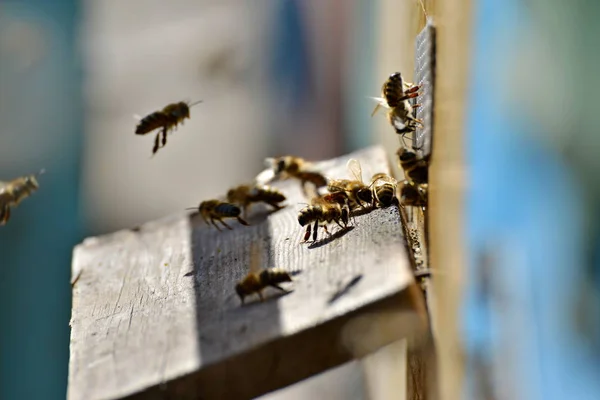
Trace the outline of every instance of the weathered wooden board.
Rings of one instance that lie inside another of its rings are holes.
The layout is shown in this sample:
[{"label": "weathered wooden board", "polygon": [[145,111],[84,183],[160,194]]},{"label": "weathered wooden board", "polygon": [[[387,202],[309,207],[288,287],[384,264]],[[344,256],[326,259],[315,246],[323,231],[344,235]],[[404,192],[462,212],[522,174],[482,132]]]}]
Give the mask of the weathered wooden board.
[{"label": "weathered wooden board", "polygon": [[[407,333],[407,324],[418,324],[421,318],[409,318],[424,306],[416,293],[397,208],[381,209],[356,217],[354,228],[313,245],[299,244],[303,231],[297,222],[297,212],[306,201],[295,181],[276,183],[288,196],[288,207],[272,214],[258,206],[249,218],[250,228],[233,223],[234,231],[215,232],[199,220],[183,213],[143,225],[138,229],[87,239],[75,248],[72,274],[80,277],[74,286],[68,396],[70,400],[131,397],[156,398],[250,398],[293,383],[399,339]],[[251,243],[260,242],[264,266],[283,268],[295,273],[292,293],[283,296],[267,291],[268,299],[263,303],[253,301],[242,308],[232,287],[247,273]],[[384,149],[373,147],[351,155],[361,161],[367,180],[374,172],[389,171]],[[345,177],[348,156],[317,164],[329,176]],[[364,316],[410,316],[404,319],[384,318],[388,326],[384,329]]]}]

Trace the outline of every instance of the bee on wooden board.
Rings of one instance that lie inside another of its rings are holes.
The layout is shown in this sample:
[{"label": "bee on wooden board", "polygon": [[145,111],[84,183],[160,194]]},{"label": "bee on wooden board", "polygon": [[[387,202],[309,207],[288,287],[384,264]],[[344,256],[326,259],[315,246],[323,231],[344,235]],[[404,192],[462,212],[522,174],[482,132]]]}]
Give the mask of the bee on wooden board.
[{"label": "bee on wooden board", "polygon": [[372,192],[368,185],[363,182],[362,177],[362,168],[359,161],[355,159],[350,159],[347,164],[347,167],[350,174],[355,179],[330,179],[327,188],[330,193],[345,192],[349,199],[350,208],[353,210],[359,207],[362,208],[366,208],[366,205],[374,206],[374,200]]},{"label": "bee on wooden board", "polygon": [[306,226],[306,231],[302,242],[307,242],[311,235],[311,224],[315,223],[312,229],[313,242],[317,240],[319,226],[321,226],[328,235],[327,224],[335,222],[339,227],[343,229],[347,228],[349,221],[350,210],[348,204],[349,200],[346,192],[337,192],[316,197],[311,200],[311,204],[300,210],[298,214],[298,222],[302,227]]},{"label": "bee on wooden board", "polygon": [[378,173],[373,175],[371,183],[373,195],[377,205],[382,208],[385,208],[398,203],[398,199],[396,195],[397,181],[389,175],[385,173]]},{"label": "bee on wooden board", "polygon": [[306,189],[306,185],[310,183],[314,186],[316,193],[321,188],[327,186],[327,179],[320,173],[314,170],[311,163],[299,157],[289,155],[275,158],[267,158],[265,161],[266,165],[271,169],[274,178],[287,179],[293,178],[299,180],[301,184],[303,192],[307,197],[311,197]]},{"label": "bee on wooden board", "polygon": [[242,208],[242,215],[246,218],[247,209],[251,204],[262,202],[272,206],[276,211],[284,207],[279,204],[287,200],[284,194],[275,188],[261,185],[250,185],[244,184],[230,189],[227,194],[227,199],[230,203],[239,204]]},{"label": "bee on wooden board", "polygon": [[153,156],[160,148],[165,146],[167,142],[167,134],[176,129],[177,125],[183,124],[185,119],[190,117],[190,108],[194,105],[201,103],[202,100],[189,104],[183,101],[169,104],[161,110],[153,112],[145,117],[141,118],[135,130],[135,135],[144,135],[160,128],[156,136],[154,146],[152,152]]},{"label": "bee on wooden board", "polygon": [[208,200],[201,202],[198,208],[188,208],[188,210],[197,210],[207,224],[211,224],[217,228],[220,232],[221,230],[215,221],[218,221],[228,229],[231,230],[233,229],[222,220],[226,218],[236,218],[240,224],[247,226],[249,225],[245,220],[240,217],[241,211],[239,207],[233,204],[224,202],[219,200]]},{"label": "bee on wooden board", "polygon": [[404,180],[401,184],[400,197],[400,201],[402,205],[415,206],[419,206],[424,207],[427,205],[427,201],[428,183],[418,183],[408,180]]},{"label": "bee on wooden board", "polygon": [[397,151],[400,166],[404,172],[406,178],[418,184],[428,182],[428,164],[427,160],[418,157],[416,153],[401,146]]},{"label": "bee on wooden board", "polygon": [[399,72],[395,72],[385,81],[382,87],[382,97],[373,99],[378,102],[371,115],[374,116],[381,106],[388,109],[386,116],[389,122],[398,134],[403,138],[405,134],[415,131],[418,126],[424,126],[421,120],[414,117],[414,109],[420,107],[420,104],[411,105],[408,99],[418,97],[420,86],[405,82]]},{"label": "bee on wooden board", "polygon": [[245,297],[253,294],[257,294],[261,301],[265,301],[261,292],[268,287],[274,288],[284,292],[288,292],[279,284],[286,282],[293,282],[289,273],[282,269],[260,269],[260,260],[257,243],[253,243],[251,250],[250,258],[249,273],[240,281],[235,286],[235,290],[241,301],[242,305],[245,303]]},{"label": "bee on wooden board", "polygon": [[37,174],[25,176],[14,179],[8,182],[0,182],[0,226],[5,225],[9,220],[11,212],[11,207],[15,207],[23,200],[33,194],[39,187],[37,176],[44,173],[43,169]]}]

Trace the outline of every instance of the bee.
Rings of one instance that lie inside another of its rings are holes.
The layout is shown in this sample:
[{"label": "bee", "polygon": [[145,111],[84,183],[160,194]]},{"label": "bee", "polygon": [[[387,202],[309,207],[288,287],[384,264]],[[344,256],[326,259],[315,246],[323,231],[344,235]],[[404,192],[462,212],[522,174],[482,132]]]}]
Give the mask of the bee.
[{"label": "bee", "polygon": [[262,291],[269,286],[284,292],[288,291],[278,285],[285,282],[292,282],[290,274],[282,269],[259,269],[259,263],[260,261],[257,244],[253,244],[251,251],[250,260],[249,273],[240,281],[235,286],[235,290],[243,305],[246,297],[255,293],[259,296],[260,301],[264,301]]},{"label": "bee", "polygon": [[11,207],[17,206],[20,202],[31,195],[39,188],[39,184],[37,180],[37,175],[43,174],[45,170],[41,170],[38,174],[25,176],[14,179],[8,182],[0,182],[0,226],[5,225],[9,220],[11,212]]},{"label": "bee", "polygon": [[190,117],[190,107],[202,102],[202,100],[189,104],[183,101],[166,105],[162,110],[156,111],[142,118],[136,127],[135,135],[145,135],[157,129],[160,129],[156,136],[152,152],[153,156],[160,148],[165,146],[167,142],[167,134],[176,128],[178,124],[183,124],[185,119]]},{"label": "bee", "polygon": [[268,158],[264,161],[272,170],[274,177],[278,177],[282,179],[287,179],[292,178],[300,180],[303,192],[306,196],[309,196],[305,186],[309,183],[313,184],[317,193],[320,188],[327,186],[327,178],[317,171],[312,170],[312,164],[299,157],[289,155],[276,158]]},{"label": "bee", "polygon": [[420,107],[420,104],[411,105],[408,99],[418,97],[420,86],[404,81],[399,71],[395,72],[386,80],[382,86],[382,97],[374,98],[378,103],[370,116],[374,116],[380,107],[388,108],[387,117],[389,122],[398,134],[404,138],[405,134],[415,131],[418,126],[423,126],[423,121],[414,117],[414,109]]},{"label": "bee", "polygon": [[348,196],[350,208],[354,209],[358,207],[365,208],[365,204],[374,204],[374,200],[371,189],[362,181],[362,169],[359,161],[355,159],[350,159],[347,164],[348,171],[354,178],[353,180],[341,179],[329,180],[327,188],[330,193],[345,192]]},{"label": "bee", "polygon": [[403,170],[407,179],[419,184],[428,182],[428,164],[427,160],[418,157],[416,153],[401,146],[397,152],[400,166]]},{"label": "bee", "polygon": [[394,204],[398,204],[398,200],[396,195],[397,183],[395,179],[387,174],[383,173],[378,173],[373,175],[371,183],[373,194],[377,205],[382,208],[388,207]]},{"label": "bee", "polygon": [[202,202],[201,202],[198,208],[188,208],[188,210],[197,210],[207,224],[213,224],[220,232],[221,230],[215,221],[218,221],[228,229],[231,230],[233,229],[222,220],[225,218],[236,218],[240,224],[247,226],[250,225],[240,217],[241,211],[239,207],[233,204],[220,201],[221,200],[207,200]]},{"label": "bee", "polygon": [[277,210],[284,208],[279,203],[283,203],[286,199],[285,195],[275,188],[259,185],[241,185],[229,190],[227,194],[227,199],[230,203],[239,204],[242,208],[242,215],[246,217],[247,208],[253,203],[263,202],[268,204]]},{"label": "bee", "polygon": [[326,224],[334,222],[344,230],[348,225],[350,212],[348,204],[348,198],[346,192],[337,192],[316,197],[311,200],[311,204],[299,211],[298,216],[298,222],[302,227],[306,226],[305,235],[302,242],[307,242],[311,235],[311,224],[314,223],[314,227],[312,229],[313,241],[317,240],[319,224],[329,235]]},{"label": "bee", "polygon": [[404,180],[401,184],[400,197],[400,201],[402,205],[415,206],[421,206],[423,207],[427,205],[427,201],[428,183],[418,183],[408,180]]}]

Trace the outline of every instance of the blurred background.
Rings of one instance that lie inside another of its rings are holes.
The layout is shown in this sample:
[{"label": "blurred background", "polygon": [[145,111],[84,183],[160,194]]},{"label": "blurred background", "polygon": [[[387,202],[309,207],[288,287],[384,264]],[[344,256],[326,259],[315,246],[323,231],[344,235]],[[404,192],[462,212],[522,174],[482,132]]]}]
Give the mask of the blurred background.
[{"label": "blurred background", "polygon": [[[412,75],[414,36],[424,21],[415,0],[196,0],[146,1],[2,0],[0,4],[0,175],[1,181],[46,169],[37,193],[14,210],[10,223],[0,229],[0,399],[61,399],[66,394],[71,296],[69,282],[72,247],[86,237],[134,226],[198,204],[201,199],[221,195],[230,185],[247,180],[263,168],[263,157],[291,153],[310,159],[330,158],[374,143],[384,143],[392,155],[398,145],[384,118],[369,118],[374,105],[366,96],[378,96],[382,81],[394,70]],[[447,26],[469,26],[469,39],[459,42],[469,60],[467,92],[456,84],[439,80],[444,92],[457,95],[436,98],[436,135],[448,139],[435,141],[432,180],[455,181],[465,200],[453,208],[431,182],[442,215],[460,215],[460,226],[446,225],[433,238],[464,236],[464,245],[446,251],[466,253],[446,280],[458,282],[460,340],[445,349],[453,373],[466,365],[466,382],[458,373],[454,387],[465,389],[459,397],[444,391],[439,398],[500,399],[597,399],[600,395],[600,341],[599,180],[600,124],[595,98],[600,82],[597,74],[600,3],[588,0],[438,0],[426,2],[440,26],[438,78],[451,73],[452,60],[465,54],[450,51],[457,37],[443,34]],[[289,389],[286,396],[305,399],[307,389],[336,398],[370,398],[363,383],[369,374],[368,361],[352,363]],[[168,145],[150,159],[153,136],[134,136],[135,114],[145,115],[174,101],[205,100],[191,109],[191,118],[170,137]],[[394,365],[393,350],[372,356],[388,363],[396,375],[377,372],[378,389],[396,378],[403,367]],[[452,101],[463,104],[458,132],[443,123]],[[459,166],[443,162],[450,151],[462,157]],[[434,256],[433,268],[444,272],[446,259]],[[456,176],[462,164],[467,164],[468,180]]]}]

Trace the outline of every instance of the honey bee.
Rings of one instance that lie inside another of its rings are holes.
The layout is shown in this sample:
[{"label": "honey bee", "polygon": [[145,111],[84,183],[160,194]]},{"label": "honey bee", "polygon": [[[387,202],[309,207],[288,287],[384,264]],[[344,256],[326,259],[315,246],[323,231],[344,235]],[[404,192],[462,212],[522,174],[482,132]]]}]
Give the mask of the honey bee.
[{"label": "honey bee", "polygon": [[368,185],[365,184],[362,179],[362,169],[359,161],[355,159],[350,159],[347,164],[348,171],[354,178],[353,180],[343,179],[335,179],[329,180],[327,188],[330,193],[345,192],[348,196],[350,208],[354,209],[358,207],[365,208],[365,204],[374,204],[374,200],[372,192]]},{"label": "honey bee", "polygon": [[189,104],[186,102],[180,102],[168,104],[163,109],[152,113],[141,119],[136,128],[135,135],[145,135],[157,129],[160,129],[156,136],[152,154],[154,155],[160,148],[165,146],[167,142],[167,134],[178,126],[176,125],[183,124],[185,119],[190,117],[190,107],[202,102],[202,100]]},{"label": "honey bee", "polygon": [[311,200],[311,204],[300,210],[298,214],[298,222],[302,227],[306,226],[305,235],[302,242],[307,242],[311,234],[311,224],[315,223],[312,229],[313,241],[317,241],[318,231],[320,225],[328,235],[327,224],[334,222],[343,229],[348,226],[350,211],[348,204],[348,197],[346,192],[336,192],[316,197]]},{"label": "honey bee", "polygon": [[265,202],[277,210],[284,208],[279,203],[283,203],[286,199],[285,195],[275,188],[267,186],[255,185],[241,185],[229,190],[227,194],[227,199],[230,203],[239,204],[242,208],[242,215],[246,218],[247,208],[253,203]]},{"label": "honey bee", "polygon": [[38,174],[25,176],[17,178],[8,182],[0,182],[0,226],[5,225],[9,220],[11,212],[11,207],[17,206],[21,201],[33,194],[39,187],[37,179],[37,175],[43,174],[45,170],[41,170]]},{"label": "honey bee", "polygon": [[406,178],[418,184],[428,182],[428,162],[424,159],[418,157],[416,153],[401,146],[397,152],[400,166],[403,170]]},{"label": "honey bee", "polygon": [[405,134],[415,131],[418,126],[423,126],[423,121],[414,117],[414,109],[420,107],[420,104],[411,105],[408,99],[417,97],[420,86],[404,81],[400,73],[395,71],[382,85],[382,97],[373,99],[378,102],[371,115],[374,116],[380,107],[388,108],[387,117],[389,122],[398,134],[403,138]]},{"label": "honey bee", "polygon": [[266,158],[266,163],[273,171],[274,176],[283,179],[287,179],[292,178],[300,180],[304,195],[311,197],[306,190],[306,184],[309,183],[313,184],[317,193],[320,188],[327,186],[327,179],[320,173],[311,169],[312,167],[311,163],[299,157],[293,156],[282,156],[284,157],[272,158]]},{"label": "honey bee", "polygon": [[221,200],[208,200],[201,202],[198,208],[188,208],[188,210],[197,210],[207,224],[212,224],[221,232],[221,228],[214,221],[218,221],[228,229],[231,230],[233,229],[222,220],[225,218],[236,218],[240,224],[248,226],[248,223],[240,217],[241,211],[239,207],[233,204],[220,201]]},{"label": "honey bee", "polygon": [[427,199],[428,183],[418,183],[408,180],[404,180],[401,184],[400,197],[400,201],[402,205],[415,206],[420,206],[425,207],[427,204]]},{"label": "honey bee", "polygon": [[397,183],[395,179],[387,174],[383,173],[378,173],[373,175],[371,183],[373,194],[377,205],[382,208],[388,207],[394,204],[398,204],[398,200],[396,195]]},{"label": "honey bee", "polygon": [[258,252],[258,246],[254,243],[251,250],[249,272],[240,282],[235,285],[235,290],[241,301],[242,305],[245,303],[245,297],[256,293],[259,297],[261,302],[265,300],[261,292],[269,286],[284,292],[288,291],[278,285],[285,282],[292,282],[290,274],[282,269],[260,269],[259,264],[260,260]]}]

